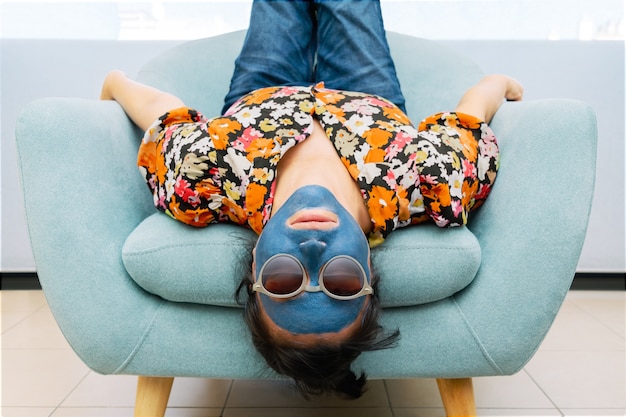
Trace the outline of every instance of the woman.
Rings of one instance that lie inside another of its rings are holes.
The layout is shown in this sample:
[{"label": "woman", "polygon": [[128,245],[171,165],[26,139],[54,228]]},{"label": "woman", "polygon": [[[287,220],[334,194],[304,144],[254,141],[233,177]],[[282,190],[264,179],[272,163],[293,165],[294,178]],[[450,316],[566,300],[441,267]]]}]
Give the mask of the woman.
[{"label": "woman", "polygon": [[356,399],[364,392],[365,376],[357,378],[349,366],[361,352],[391,347],[399,333],[384,334],[377,321],[380,312],[368,251],[395,229],[430,220],[443,227],[465,225],[470,210],[479,206],[489,194],[499,164],[496,141],[487,125],[503,100],[521,100],[522,86],[506,76],[488,76],[465,93],[454,113],[441,113],[425,119],[416,130],[405,115],[403,98],[387,45],[378,1],[313,1],[254,1],[250,27],[236,66],[222,116],[209,120],[176,97],[135,82],[118,71],[107,75],[100,98],[117,100],[132,120],[146,131],[137,161],[153,194],[155,206],[176,219],[197,227],[225,221],[249,227],[260,235],[253,251],[252,277],[243,284],[248,290],[245,317],[256,347],[273,369],[294,379],[303,394],[335,391]]}]

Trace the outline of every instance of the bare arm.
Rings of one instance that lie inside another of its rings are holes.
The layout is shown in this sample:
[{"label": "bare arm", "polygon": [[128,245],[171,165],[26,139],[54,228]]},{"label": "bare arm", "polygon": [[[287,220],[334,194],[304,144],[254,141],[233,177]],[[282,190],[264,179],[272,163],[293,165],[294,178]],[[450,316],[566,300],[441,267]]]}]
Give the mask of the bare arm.
[{"label": "bare arm", "polygon": [[464,94],[456,108],[457,112],[469,114],[489,123],[500,106],[504,99],[511,101],[518,101],[522,99],[523,93],[523,88],[521,84],[514,79],[503,75],[489,75],[480,80],[477,84],[472,87]]},{"label": "bare arm", "polygon": [[106,77],[104,81],[100,97],[103,100],[114,100],[118,102],[133,122],[143,130],[147,130],[156,119],[168,111],[184,106],[183,101],[172,95],[129,79],[122,71],[112,71]]}]

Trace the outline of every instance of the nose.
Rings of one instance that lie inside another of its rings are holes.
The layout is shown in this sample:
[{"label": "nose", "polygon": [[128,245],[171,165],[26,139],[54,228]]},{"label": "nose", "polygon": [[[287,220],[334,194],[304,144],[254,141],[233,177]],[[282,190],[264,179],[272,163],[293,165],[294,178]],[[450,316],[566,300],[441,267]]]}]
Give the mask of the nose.
[{"label": "nose", "polygon": [[321,265],[320,265],[323,253],[327,247],[326,243],[319,241],[315,239],[311,239],[300,244],[300,249],[303,256],[301,260],[309,277],[309,285],[315,286],[320,284],[318,275]]},{"label": "nose", "polygon": [[326,243],[313,239],[300,243],[300,248],[302,252],[307,258],[312,259],[318,259],[327,247]]}]

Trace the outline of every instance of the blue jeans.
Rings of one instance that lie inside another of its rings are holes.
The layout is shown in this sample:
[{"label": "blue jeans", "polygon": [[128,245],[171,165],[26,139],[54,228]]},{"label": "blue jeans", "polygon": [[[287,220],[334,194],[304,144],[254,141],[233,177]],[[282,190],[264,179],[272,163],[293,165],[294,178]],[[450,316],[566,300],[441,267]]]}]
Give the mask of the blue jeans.
[{"label": "blue jeans", "polygon": [[405,103],[386,39],[379,0],[254,0],[249,28],[240,54],[235,63],[235,70],[231,81],[230,90],[225,99],[224,112],[240,97],[259,88],[280,85],[310,85],[323,80],[328,88],[360,92],[378,95],[389,100],[405,111]]}]

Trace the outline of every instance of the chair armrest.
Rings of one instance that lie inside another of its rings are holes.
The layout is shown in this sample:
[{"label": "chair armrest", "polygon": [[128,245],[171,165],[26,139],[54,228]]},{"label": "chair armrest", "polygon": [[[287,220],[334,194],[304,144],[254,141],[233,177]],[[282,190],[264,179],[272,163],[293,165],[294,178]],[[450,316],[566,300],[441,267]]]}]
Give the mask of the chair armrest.
[{"label": "chair armrest", "polygon": [[[49,304],[61,329],[72,346],[89,366],[102,373],[111,373],[127,359],[162,301],[143,292],[128,276],[121,262],[121,248],[127,236],[143,218],[154,212],[149,193],[136,166],[136,153],[142,135],[116,103],[92,100],[52,98],[35,101],[24,108],[17,121],[16,134],[20,174],[23,188],[26,213],[38,274]],[[73,190],[59,190],[60,184]]]},{"label": "chair armrest", "polygon": [[501,168],[492,194],[486,203],[469,222],[481,245],[483,258],[478,275],[469,287],[454,297],[465,319],[494,363],[506,374],[516,373],[531,358],[548,331],[571,285],[585,237],[592,202],[595,177],[597,127],[594,110],[584,103],[572,100],[557,99],[503,104],[491,124],[501,147]]},{"label": "chair armrest", "polygon": [[502,155],[501,166],[492,194],[482,207],[470,216],[469,226],[481,244],[482,262],[476,277],[468,287],[447,299],[414,307],[386,309],[380,322],[386,329],[401,328],[399,347],[383,351],[368,352],[357,359],[356,368],[363,366],[371,377],[388,378],[418,377],[453,378],[473,376],[510,375],[520,370],[534,354],[550,327],[570,286],[584,239],[592,198],[595,173],[596,123],[593,110],[583,103],[567,100],[544,100],[504,104],[494,118],[491,125],[499,141]]}]

